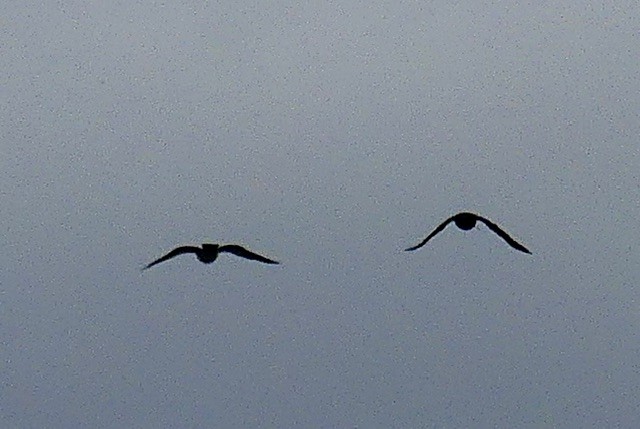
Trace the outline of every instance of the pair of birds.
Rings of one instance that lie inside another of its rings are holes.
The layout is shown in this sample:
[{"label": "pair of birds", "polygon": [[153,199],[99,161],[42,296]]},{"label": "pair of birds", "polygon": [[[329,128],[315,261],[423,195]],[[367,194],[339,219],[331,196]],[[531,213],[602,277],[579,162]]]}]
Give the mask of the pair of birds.
[{"label": "pair of birds", "polygon": [[[230,253],[243,258],[257,261],[268,264],[279,264],[279,262],[269,259],[261,255],[254,253],[239,245],[223,245],[204,243],[202,247],[188,246],[182,246],[176,248],[167,254],[148,264],[144,269],[148,269],[155,265],[182,254],[191,253],[195,254],[198,260],[204,263],[211,263],[215,261],[220,253]],[[524,253],[531,254],[529,250],[521,244],[516,241],[497,225],[484,217],[468,212],[461,212],[449,218],[437,227],[421,242],[415,246],[404,249],[407,251],[413,251],[422,247],[431,239],[445,228],[449,223],[454,222],[458,228],[466,231],[473,229],[478,221],[482,222],[492,231],[502,238],[512,247]]]}]

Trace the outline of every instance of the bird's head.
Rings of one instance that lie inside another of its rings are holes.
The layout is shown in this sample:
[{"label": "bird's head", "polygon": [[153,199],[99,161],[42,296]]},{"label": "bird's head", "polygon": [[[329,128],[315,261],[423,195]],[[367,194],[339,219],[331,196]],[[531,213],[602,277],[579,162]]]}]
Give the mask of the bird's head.
[{"label": "bird's head", "polygon": [[213,251],[217,250],[219,248],[219,244],[203,243],[202,245],[202,249],[204,250]]}]

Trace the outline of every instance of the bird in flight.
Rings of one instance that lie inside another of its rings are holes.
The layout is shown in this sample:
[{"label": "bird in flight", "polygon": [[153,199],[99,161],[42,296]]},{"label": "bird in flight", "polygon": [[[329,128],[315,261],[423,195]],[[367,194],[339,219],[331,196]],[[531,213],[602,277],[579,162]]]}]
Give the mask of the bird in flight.
[{"label": "bird in flight", "polygon": [[145,270],[155,265],[168,260],[182,254],[190,253],[194,253],[199,261],[209,264],[215,261],[220,253],[227,252],[246,259],[253,260],[268,264],[279,264],[279,262],[272,260],[258,254],[252,252],[239,245],[224,245],[204,243],[201,248],[193,246],[181,246],[174,249],[165,255],[150,263],[142,269]]},{"label": "bird in flight", "polygon": [[524,253],[531,254],[531,252],[524,246],[517,242],[504,231],[494,223],[487,219],[475,214],[466,212],[461,212],[447,219],[430,233],[423,241],[415,246],[405,249],[405,251],[413,251],[418,249],[425,245],[428,241],[444,229],[447,225],[453,221],[460,229],[467,231],[475,227],[477,221],[484,223],[487,227],[507,242],[512,247]]}]

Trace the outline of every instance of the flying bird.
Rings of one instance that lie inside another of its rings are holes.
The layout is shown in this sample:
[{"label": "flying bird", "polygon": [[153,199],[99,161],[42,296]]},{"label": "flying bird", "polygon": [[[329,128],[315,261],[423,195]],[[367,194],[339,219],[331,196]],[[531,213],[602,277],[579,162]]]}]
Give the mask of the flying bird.
[{"label": "flying bird", "polygon": [[215,261],[220,253],[227,252],[246,259],[253,260],[268,264],[279,264],[279,262],[272,260],[258,254],[252,252],[239,245],[224,245],[204,243],[201,248],[193,246],[181,246],[174,249],[165,255],[150,263],[142,269],[145,270],[155,265],[180,255],[188,253],[194,253],[199,261],[209,264]]},{"label": "flying bird", "polygon": [[504,231],[494,223],[487,219],[475,214],[466,212],[461,212],[447,219],[430,233],[422,242],[415,246],[405,249],[405,251],[413,251],[418,249],[425,245],[428,241],[444,229],[451,221],[455,222],[456,226],[465,231],[470,230],[475,227],[477,221],[481,221],[483,223],[491,230],[507,242],[512,247],[524,253],[531,254],[531,252],[524,246],[517,242]]}]

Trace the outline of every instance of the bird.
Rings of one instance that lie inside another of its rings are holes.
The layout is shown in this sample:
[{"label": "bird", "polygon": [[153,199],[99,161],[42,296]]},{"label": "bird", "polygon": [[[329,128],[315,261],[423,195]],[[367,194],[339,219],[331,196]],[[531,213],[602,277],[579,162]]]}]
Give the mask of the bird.
[{"label": "bird", "polygon": [[524,253],[531,254],[531,252],[523,245],[517,242],[497,225],[491,221],[483,217],[473,213],[465,212],[461,212],[449,218],[437,227],[420,243],[415,246],[405,249],[405,251],[413,251],[418,249],[425,245],[428,241],[444,229],[449,223],[453,222],[461,229],[467,231],[475,227],[477,221],[484,223],[487,227],[507,242],[512,247]]},{"label": "bird", "polygon": [[174,249],[165,255],[155,260],[144,267],[143,270],[149,269],[153,266],[182,254],[190,253],[194,253],[198,260],[206,264],[214,262],[221,253],[227,252],[246,259],[253,260],[268,264],[279,264],[279,262],[269,259],[261,255],[252,252],[239,245],[231,244],[223,245],[207,243],[203,243],[202,247],[188,246],[181,246]]}]

